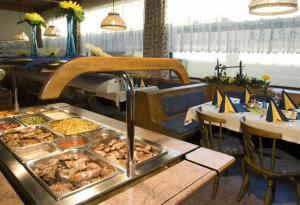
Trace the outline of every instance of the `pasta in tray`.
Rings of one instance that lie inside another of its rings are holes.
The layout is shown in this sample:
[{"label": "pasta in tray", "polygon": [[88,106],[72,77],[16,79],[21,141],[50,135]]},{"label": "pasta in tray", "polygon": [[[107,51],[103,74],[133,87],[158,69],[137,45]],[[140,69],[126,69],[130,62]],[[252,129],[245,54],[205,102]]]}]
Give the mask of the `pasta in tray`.
[{"label": "pasta in tray", "polygon": [[62,120],[53,122],[50,125],[52,129],[64,135],[72,135],[84,132],[86,132],[94,130],[100,128],[100,125],[98,125],[94,123],[84,119],[76,118],[70,118]]}]

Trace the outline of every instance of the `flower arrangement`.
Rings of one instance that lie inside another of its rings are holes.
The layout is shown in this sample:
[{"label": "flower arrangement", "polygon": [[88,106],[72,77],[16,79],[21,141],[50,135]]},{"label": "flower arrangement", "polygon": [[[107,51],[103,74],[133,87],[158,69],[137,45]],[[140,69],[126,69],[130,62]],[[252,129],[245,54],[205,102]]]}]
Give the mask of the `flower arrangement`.
[{"label": "flower arrangement", "polygon": [[55,16],[57,17],[61,17],[67,15],[73,15],[78,22],[82,22],[84,19],[84,12],[82,8],[77,2],[69,1],[62,1],[59,3],[59,7],[55,10]]},{"label": "flower arrangement", "polygon": [[223,76],[220,78],[219,79],[216,75],[210,76],[205,76],[207,77],[200,79],[204,82],[213,83],[221,85],[229,85],[242,86],[246,86],[254,88],[262,88],[264,84],[264,81],[261,79],[253,77],[250,77],[246,75],[243,75],[241,78],[238,73],[235,77]]},{"label": "flower arrangement", "polygon": [[20,24],[26,22],[32,26],[37,25],[41,25],[46,28],[46,26],[47,26],[43,17],[37,13],[35,12],[31,13],[25,13],[24,18],[24,19],[17,22],[17,24]]},{"label": "flower arrangement", "polygon": [[262,77],[263,82],[264,80],[263,88],[263,92],[264,96],[267,96],[267,92],[270,85],[270,81],[268,80],[270,80],[270,76],[266,74],[265,73]]}]

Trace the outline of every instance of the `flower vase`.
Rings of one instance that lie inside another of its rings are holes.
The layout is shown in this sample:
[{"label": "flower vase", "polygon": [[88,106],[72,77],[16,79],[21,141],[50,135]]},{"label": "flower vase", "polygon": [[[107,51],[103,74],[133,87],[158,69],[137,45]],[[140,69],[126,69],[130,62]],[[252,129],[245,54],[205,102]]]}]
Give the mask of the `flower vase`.
[{"label": "flower vase", "polygon": [[73,33],[73,29],[74,17],[73,15],[67,15],[67,42],[66,53],[66,57],[71,57],[71,58],[76,56],[75,45]]},{"label": "flower vase", "polygon": [[31,28],[32,41],[31,46],[31,57],[36,57],[38,56],[37,43],[36,33],[37,25],[32,25]]}]

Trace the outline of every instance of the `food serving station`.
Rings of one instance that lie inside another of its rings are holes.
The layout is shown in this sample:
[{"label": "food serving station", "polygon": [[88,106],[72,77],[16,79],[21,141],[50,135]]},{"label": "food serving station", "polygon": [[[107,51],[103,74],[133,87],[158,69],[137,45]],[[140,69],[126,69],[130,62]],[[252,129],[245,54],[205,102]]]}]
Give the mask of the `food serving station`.
[{"label": "food serving station", "polygon": [[53,73],[45,84],[40,96],[43,99],[57,98],[69,81],[83,73],[100,72],[116,72],[122,79],[127,91],[127,131],[124,131],[102,121],[98,115],[83,109],[65,104],[54,104],[38,107],[25,108],[18,111],[4,112],[0,113],[0,128],[1,170],[13,185],[17,192],[26,203],[35,204],[77,204],[90,202],[116,189],[156,170],[163,168],[173,162],[182,159],[183,154],[171,148],[145,139],[141,136],[135,136],[134,127],[134,94],[130,80],[124,70],[148,70],[171,69],[175,71],[183,82],[187,83],[187,75],[180,64],[174,60],[159,61],[155,59],[98,58],[86,57],[73,60],[60,67]]},{"label": "food serving station", "polygon": [[[40,107],[36,107],[21,109],[18,114],[14,113],[9,117],[7,112],[5,117],[0,119],[2,125],[7,124],[6,130],[1,126],[2,133],[0,137],[1,143],[1,160],[5,166],[6,172],[12,174],[17,177],[17,182],[21,184],[25,189],[23,194],[32,197],[32,201],[38,204],[72,204],[81,203],[92,199],[135,179],[126,176],[126,161],[127,155],[126,136],[125,132],[95,120],[91,117],[89,112],[79,108],[65,105],[61,107],[57,104]],[[136,178],[144,175],[181,157],[180,153],[169,148],[144,139],[141,137],[137,137],[135,145],[137,165]],[[48,120],[42,123],[29,125],[24,123],[23,118],[28,124],[28,118],[37,120],[37,116]],[[52,113],[56,113],[54,119],[49,117]],[[36,112],[28,117],[27,113]],[[11,130],[9,125],[14,125]]]}]

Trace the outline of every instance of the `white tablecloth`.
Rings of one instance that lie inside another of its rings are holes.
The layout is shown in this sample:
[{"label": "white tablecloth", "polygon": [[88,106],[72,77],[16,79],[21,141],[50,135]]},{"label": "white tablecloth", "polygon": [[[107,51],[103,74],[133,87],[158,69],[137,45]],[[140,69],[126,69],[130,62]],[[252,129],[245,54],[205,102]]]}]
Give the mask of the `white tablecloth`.
[{"label": "white tablecloth", "polygon": [[191,120],[198,120],[197,117],[196,111],[198,107],[202,106],[203,113],[217,117],[222,118],[226,120],[226,124],[224,124],[224,127],[232,131],[241,132],[240,127],[240,118],[245,116],[248,123],[252,126],[259,128],[270,130],[270,131],[282,133],[282,138],[283,140],[300,144],[300,120],[296,120],[292,122],[267,122],[264,115],[261,119],[260,114],[256,112],[234,113],[219,113],[219,108],[217,108],[209,102],[204,104],[189,108],[185,120],[185,126],[193,121]]},{"label": "white tablecloth", "polygon": [[[114,101],[117,107],[119,107],[121,102],[125,102],[126,100],[126,91],[117,91],[119,92],[107,93],[103,92],[99,92],[95,93],[95,96],[101,97]],[[153,91],[157,91],[160,89],[156,86],[151,86],[147,87],[142,87],[134,88],[135,91],[149,91],[149,92]]]}]

